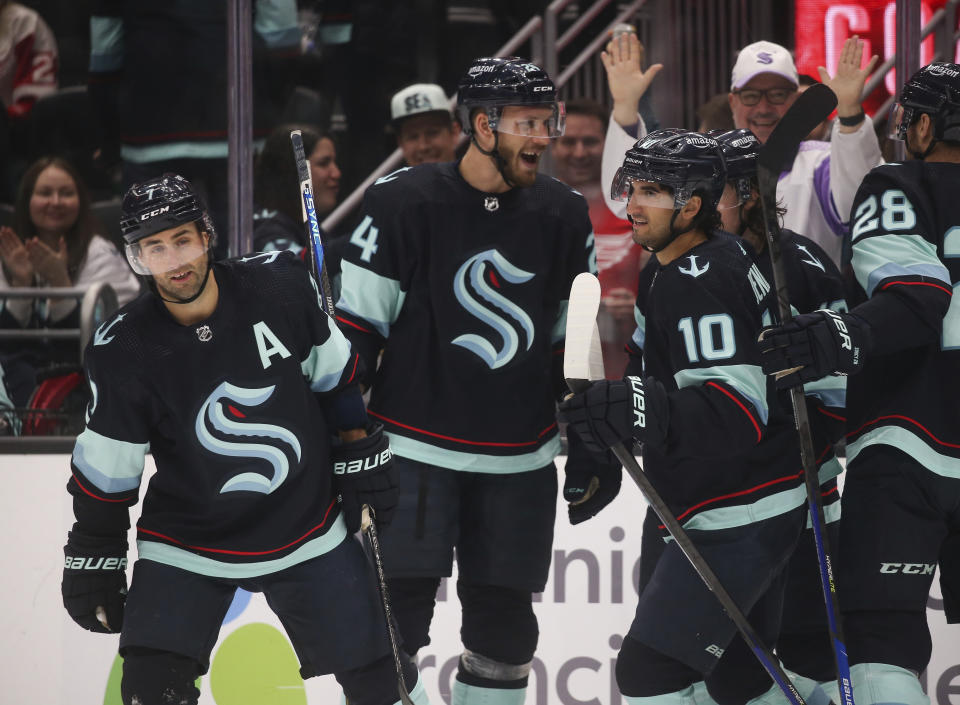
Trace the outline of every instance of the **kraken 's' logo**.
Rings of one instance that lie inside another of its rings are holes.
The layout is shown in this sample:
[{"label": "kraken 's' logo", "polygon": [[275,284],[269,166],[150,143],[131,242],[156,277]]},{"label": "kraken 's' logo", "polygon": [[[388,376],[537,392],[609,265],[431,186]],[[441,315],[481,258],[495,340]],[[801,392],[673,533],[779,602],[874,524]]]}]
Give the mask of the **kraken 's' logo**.
[{"label": "kraken 's' logo", "polygon": [[[213,435],[207,425],[227,436],[271,438],[289,445],[299,461],[301,457],[301,445],[296,435],[286,428],[274,425],[241,421],[246,415],[231,406],[229,401],[245,407],[259,406],[271,397],[275,389],[275,385],[257,389],[243,388],[224,381],[210,394],[201,407],[196,419],[195,426],[197,437],[203,447],[212,452],[222,456],[263,460],[274,470],[271,478],[256,472],[246,472],[235,475],[224,484],[219,492],[248,491],[270,494],[283,483],[289,472],[289,463],[286,453],[279,448],[268,444],[224,440]],[[224,407],[229,407],[233,416],[228,416]]]},{"label": "kraken 's' logo", "polygon": [[[457,271],[454,282],[454,290],[457,300],[472,315],[495,330],[503,341],[498,350],[485,336],[473,333],[461,335],[452,340],[453,344],[461,346],[476,354],[493,370],[509,363],[517,353],[521,344],[517,326],[525,336],[525,350],[530,350],[534,337],[534,327],[531,318],[524,310],[494,289],[499,277],[512,284],[524,283],[533,278],[534,274],[515,267],[494,248],[471,256]],[[477,300],[471,292],[475,293],[494,308],[510,317],[515,323],[511,323],[498,313]],[[490,280],[485,276],[489,270]]]}]

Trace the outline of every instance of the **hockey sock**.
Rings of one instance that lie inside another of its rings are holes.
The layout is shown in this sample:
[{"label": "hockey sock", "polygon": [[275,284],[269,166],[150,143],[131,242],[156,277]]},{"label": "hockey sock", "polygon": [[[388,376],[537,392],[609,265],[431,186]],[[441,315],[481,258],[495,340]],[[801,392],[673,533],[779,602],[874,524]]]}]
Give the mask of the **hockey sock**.
[{"label": "hockey sock", "polygon": [[529,673],[531,664],[514,665],[501,663],[466,650],[461,657],[457,674],[452,691],[452,705],[524,705]]},{"label": "hockey sock", "polygon": [[[422,677],[418,676],[416,684],[408,693],[412,702],[416,705],[430,705]],[[398,699],[394,705],[402,705]]]},{"label": "hockey sock", "polygon": [[862,663],[852,666],[851,675],[857,705],[931,705],[928,696],[923,692],[918,678],[912,671],[893,665],[878,663]]}]

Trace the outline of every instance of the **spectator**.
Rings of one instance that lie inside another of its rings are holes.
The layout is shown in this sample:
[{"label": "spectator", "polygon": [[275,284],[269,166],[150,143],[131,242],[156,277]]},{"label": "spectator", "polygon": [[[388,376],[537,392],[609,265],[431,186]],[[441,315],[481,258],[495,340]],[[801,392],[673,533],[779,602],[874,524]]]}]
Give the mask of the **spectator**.
[{"label": "spectator", "polygon": [[[0,292],[11,287],[81,287],[100,281],[110,283],[121,306],[139,294],[139,282],[113,244],[98,234],[85,187],[74,167],[61,158],[45,157],[28,168],[21,182],[15,208],[14,228],[0,227]],[[6,299],[0,309],[0,328],[76,327],[79,313],[76,299],[39,299]],[[35,385],[36,369],[64,357],[60,350],[21,344],[3,351],[3,364],[8,376],[7,385],[16,406],[24,406]]]},{"label": "spectator", "polygon": [[[822,247],[836,264],[841,265],[846,242],[849,238],[847,223],[856,189],[868,171],[882,161],[872,121],[863,111],[859,103],[866,77],[877,62],[875,55],[862,70],[863,41],[854,35],[844,43],[835,75],[831,77],[823,66],[819,68],[821,79],[838,95],[837,124],[833,125],[830,143],[804,142],[795,158],[792,169],[780,178],[776,195],[787,208],[783,228],[803,233]],[[731,89],[728,98],[736,127],[750,129],[761,142],[765,141],[796,98],[799,79],[792,57],[783,46],[763,41],[750,44],[741,51],[732,72]],[[614,101],[613,118],[608,129],[603,171],[605,180],[611,180],[623,154],[647,129],[640,117],[635,115],[633,96],[645,93],[655,73],[656,65],[644,72],[640,70],[637,41],[629,45],[608,43],[605,61]],[[622,204],[612,200],[608,203],[615,212],[623,214]]]},{"label": "spectator", "polygon": [[310,166],[316,212],[319,218],[333,210],[339,193],[341,173],[336,161],[336,148],[331,137],[310,126],[284,125],[274,130],[266,141],[257,158],[254,198],[259,210],[255,213],[254,246],[255,251],[278,250],[290,250],[299,254],[306,245],[306,233],[303,223],[299,178],[290,139],[290,131],[300,129],[307,158]]},{"label": "spectator", "polygon": [[0,97],[9,116],[15,120],[25,117],[37,99],[51,94],[58,88],[58,53],[56,41],[50,29],[37,12],[18,3],[0,0]]},{"label": "spectator", "polygon": [[455,152],[461,136],[461,128],[449,109],[449,100],[440,86],[433,84],[413,84],[396,93],[391,100],[391,113],[392,125],[397,137],[397,145],[402,151],[406,165],[413,166],[424,163],[453,161],[457,158]]},{"label": "spectator", "polygon": [[[109,162],[119,148],[125,187],[169,171],[185,175],[204,195],[216,228],[226,233],[227,180],[227,3],[217,0],[177,0],[162,3],[128,0],[99,0],[91,18],[90,93],[103,124],[105,160]],[[254,105],[253,123],[254,137],[265,137],[276,123],[289,92],[285,77],[294,75],[288,64],[299,56],[301,34],[298,26],[295,0],[255,0],[254,7],[253,69]],[[226,238],[217,248],[217,258],[226,254]]]},{"label": "spectator", "polygon": [[576,99],[566,103],[566,122],[564,134],[551,145],[557,178],[583,194],[589,204],[589,216],[594,229],[602,302],[598,318],[606,374],[612,379],[621,379],[628,359],[625,347],[634,329],[634,304],[637,294],[638,275],[649,255],[632,240],[630,223],[614,215],[607,206],[602,192],[601,165],[608,113],[602,105],[590,99]]},{"label": "spectator", "polygon": [[697,109],[698,126],[697,131],[704,133],[714,130],[728,131],[734,129],[733,115],[730,106],[727,92],[715,95]]}]

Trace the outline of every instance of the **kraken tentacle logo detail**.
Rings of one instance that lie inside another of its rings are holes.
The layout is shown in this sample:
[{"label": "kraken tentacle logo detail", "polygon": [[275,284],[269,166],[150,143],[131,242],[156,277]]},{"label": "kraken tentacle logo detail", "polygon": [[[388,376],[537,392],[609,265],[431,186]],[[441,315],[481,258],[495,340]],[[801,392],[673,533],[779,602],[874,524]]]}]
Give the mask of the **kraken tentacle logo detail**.
[{"label": "kraken tentacle logo detail", "polygon": [[[453,344],[463,347],[479,356],[492,369],[497,369],[509,363],[519,351],[521,343],[518,328],[525,336],[525,350],[530,350],[534,337],[534,327],[531,318],[524,310],[494,289],[484,276],[491,266],[491,276],[498,277],[512,284],[520,284],[531,280],[535,275],[513,265],[494,248],[471,256],[457,271],[454,282],[454,292],[458,301],[470,314],[495,330],[503,341],[499,349],[484,336],[472,333],[461,335],[452,340]],[[471,291],[475,293],[493,308],[487,307],[477,300]],[[510,318],[512,322],[506,319],[493,309],[497,309]]]},{"label": "kraken tentacle logo detail", "polygon": [[[195,429],[197,437],[203,447],[216,454],[229,457],[259,459],[269,464],[273,469],[272,478],[252,471],[235,475],[222,486],[220,493],[236,491],[251,491],[270,494],[283,483],[289,472],[289,462],[286,454],[280,448],[266,444],[224,440],[213,435],[207,425],[225,435],[239,437],[266,437],[285,443],[292,448],[299,462],[302,454],[300,442],[293,432],[280,426],[253,422],[246,422],[227,416],[225,406],[231,401],[247,408],[264,404],[273,394],[276,385],[255,389],[243,388],[224,381],[205,400],[196,418]],[[245,416],[236,410],[231,409],[241,420]]]}]

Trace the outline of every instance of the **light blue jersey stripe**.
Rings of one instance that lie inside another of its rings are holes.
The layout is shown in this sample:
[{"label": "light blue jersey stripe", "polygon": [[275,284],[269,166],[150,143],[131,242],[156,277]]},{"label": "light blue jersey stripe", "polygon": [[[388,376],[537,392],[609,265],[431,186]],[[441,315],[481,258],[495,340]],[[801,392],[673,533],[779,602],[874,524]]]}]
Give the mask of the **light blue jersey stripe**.
[{"label": "light blue jersey stripe", "polygon": [[527,688],[489,688],[466,684],[455,678],[452,689],[452,705],[523,705],[526,700]]},{"label": "light blue jersey stripe", "polygon": [[895,447],[911,457],[933,473],[949,478],[960,479],[960,459],[944,455],[935,450],[920,436],[904,428],[897,426],[882,426],[866,433],[847,445],[847,461],[848,465],[866,447],[882,444]]},{"label": "light blue jersey stripe", "polygon": [[321,345],[312,348],[307,358],[300,363],[305,378],[310,382],[311,391],[322,392],[328,391],[336,386],[351,355],[351,346],[349,342],[337,327],[333,318],[327,317],[327,323],[330,334],[329,338]]},{"label": "light blue jersey stripe", "polygon": [[882,235],[859,240],[853,246],[852,263],[857,280],[869,296],[873,295],[874,290],[879,283],[887,278],[901,276],[925,276],[940,280],[952,288],[949,272],[939,259],[935,246],[919,234],[908,235]]},{"label": "light blue jersey stripe", "polygon": [[673,375],[679,388],[695,386],[702,386],[710,381],[721,382],[733,388],[751,403],[765,425],[768,419],[768,409],[766,399],[766,379],[760,367],[755,365],[726,365],[706,368],[697,368],[682,370]]},{"label": "light blue jersey stripe", "polygon": [[551,334],[551,342],[554,344],[565,338],[567,315],[569,304],[568,300],[560,301],[557,318]]},{"label": "light blue jersey stripe", "polygon": [[813,382],[808,382],[803,385],[805,396],[819,398],[826,406],[845,410],[846,404],[847,377],[840,375],[830,375]]},{"label": "light blue jersey stripe", "polygon": [[336,308],[368,321],[384,337],[388,337],[390,327],[397,318],[405,300],[406,292],[402,291],[399,281],[382,276],[345,260],[341,264],[342,286],[341,295]]},{"label": "light blue jersey stripe", "polygon": [[119,70],[123,64],[124,38],[124,29],[122,19],[114,17],[103,17],[91,16],[90,21],[90,35],[91,43],[89,69],[92,72],[106,72]]},{"label": "light blue jersey stripe", "polygon": [[209,558],[168,544],[142,539],[137,540],[139,558],[166,564],[201,575],[224,578],[250,578],[277,572],[322,555],[336,548],[347,536],[347,530],[341,514],[336,519],[327,533],[308,542],[283,558],[242,564],[229,563]]},{"label": "light blue jersey stripe", "polygon": [[642,350],[644,348],[645,338],[645,317],[641,312],[639,308],[635,304],[634,309],[634,316],[637,326],[632,336],[632,340],[637,347]]},{"label": "light blue jersey stripe", "polygon": [[113,493],[127,491],[138,487],[143,472],[145,456],[149,448],[149,443],[134,443],[115,440],[97,433],[88,427],[77,438],[72,457],[72,462],[89,481],[103,493]]},{"label": "light blue jersey stripe", "polygon": [[391,431],[388,435],[392,451],[398,456],[440,467],[465,471],[494,474],[508,474],[536,470],[549,464],[560,452],[560,442],[558,435],[534,451],[520,455],[504,456],[487,455],[481,453],[457,451],[438,448],[427,443],[404,436]]}]

